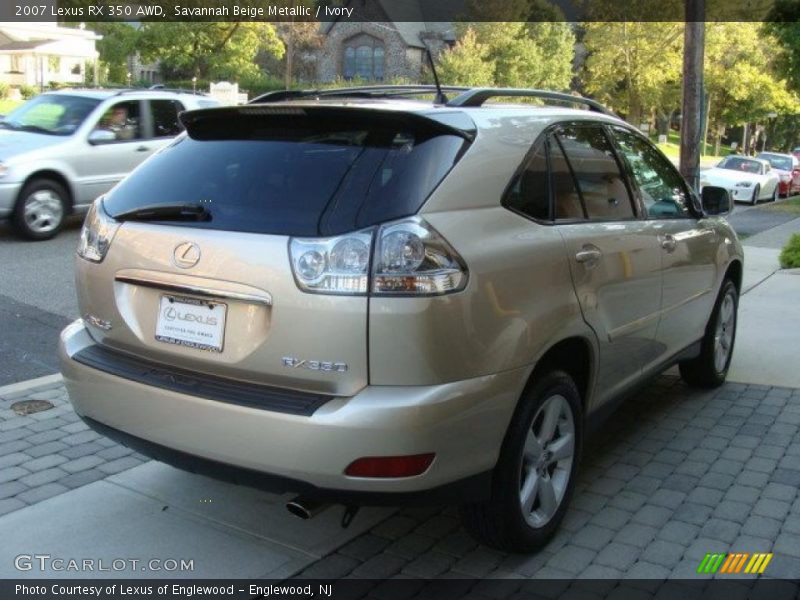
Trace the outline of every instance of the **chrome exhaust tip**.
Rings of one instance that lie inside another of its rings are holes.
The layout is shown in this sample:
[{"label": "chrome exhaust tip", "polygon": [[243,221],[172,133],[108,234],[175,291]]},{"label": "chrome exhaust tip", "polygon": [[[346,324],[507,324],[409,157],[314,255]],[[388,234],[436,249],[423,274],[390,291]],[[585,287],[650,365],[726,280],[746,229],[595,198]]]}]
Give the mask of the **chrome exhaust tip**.
[{"label": "chrome exhaust tip", "polygon": [[329,505],[316,500],[301,496],[298,496],[286,503],[287,510],[292,514],[304,520],[311,519],[328,506]]}]

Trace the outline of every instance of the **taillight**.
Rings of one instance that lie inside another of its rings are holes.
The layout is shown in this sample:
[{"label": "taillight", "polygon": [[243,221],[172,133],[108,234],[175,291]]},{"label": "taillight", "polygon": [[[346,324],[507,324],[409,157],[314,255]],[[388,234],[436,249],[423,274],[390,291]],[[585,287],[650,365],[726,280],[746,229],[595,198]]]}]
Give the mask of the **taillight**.
[{"label": "taillight", "polygon": [[102,198],[98,198],[92,205],[84,220],[77,252],[80,257],[92,262],[101,262],[104,258],[119,227],[120,223],[112,219],[104,210]]},{"label": "taillight", "polygon": [[423,296],[440,295],[460,291],[467,285],[467,270],[461,258],[442,236],[421,218],[414,217],[354,233],[328,238],[290,239],[290,259],[294,275],[300,289],[308,292],[328,294],[366,294],[388,296]]},{"label": "taillight", "polygon": [[467,279],[467,270],[459,256],[443,237],[421,218],[415,217],[384,225],[379,228],[372,271],[371,292],[375,295],[439,295],[459,291],[465,287]]},{"label": "taillight", "polygon": [[372,229],[332,238],[294,239],[290,240],[290,256],[294,275],[300,289],[309,292],[335,294],[365,294],[368,290],[368,270],[373,234]]}]

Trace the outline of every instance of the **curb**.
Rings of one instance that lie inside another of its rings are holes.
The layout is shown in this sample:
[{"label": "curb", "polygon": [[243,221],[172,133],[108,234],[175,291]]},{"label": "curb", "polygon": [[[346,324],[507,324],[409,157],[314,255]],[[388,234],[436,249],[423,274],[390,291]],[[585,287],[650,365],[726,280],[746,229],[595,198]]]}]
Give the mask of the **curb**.
[{"label": "curb", "polygon": [[49,375],[24,381],[0,387],[0,396],[17,393],[21,391],[25,391],[29,389],[60,382],[64,379],[60,373],[59,373]]}]

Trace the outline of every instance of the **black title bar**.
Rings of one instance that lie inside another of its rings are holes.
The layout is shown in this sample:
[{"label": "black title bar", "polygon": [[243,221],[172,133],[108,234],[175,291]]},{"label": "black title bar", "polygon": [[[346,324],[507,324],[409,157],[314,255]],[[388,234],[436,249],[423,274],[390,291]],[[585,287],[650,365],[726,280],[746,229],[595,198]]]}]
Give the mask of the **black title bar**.
[{"label": "black title bar", "polygon": [[29,22],[57,21],[64,22],[124,21],[129,22],[189,21],[206,22],[220,21],[243,22],[252,21],[285,22],[299,21],[334,22],[545,22],[686,21],[687,3],[700,10],[704,21],[761,21],[786,19],[797,20],[797,14],[786,16],[785,5],[795,3],[790,13],[798,12],[797,0],[501,0],[332,0],[3,0],[0,4],[0,21]]}]

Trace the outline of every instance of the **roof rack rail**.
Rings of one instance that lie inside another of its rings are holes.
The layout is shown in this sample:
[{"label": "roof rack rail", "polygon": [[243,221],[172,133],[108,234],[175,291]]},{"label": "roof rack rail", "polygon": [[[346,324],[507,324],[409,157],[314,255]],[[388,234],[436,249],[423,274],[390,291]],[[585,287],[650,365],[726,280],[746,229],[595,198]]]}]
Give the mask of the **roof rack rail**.
[{"label": "roof rack rail", "polygon": [[[330,97],[354,97],[358,98],[383,97],[395,97],[437,94],[437,86],[429,85],[376,85],[368,86],[307,90],[283,90],[268,92],[253,99],[248,103],[266,103],[277,102],[294,99]],[[442,92],[457,92],[462,93],[468,91],[472,88],[460,86],[441,86]]]},{"label": "roof rack rail", "polygon": [[[517,97],[536,98],[564,103],[583,105],[592,111],[616,117],[614,113],[597,101],[581,96],[545,90],[518,88],[474,88],[459,86],[441,86],[441,92],[458,92],[457,96],[447,102],[444,106],[455,107],[481,107],[489,98],[504,97]],[[370,86],[308,90],[280,90],[266,93],[250,100],[248,104],[270,103],[296,99],[331,97],[370,98],[383,97],[399,97],[437,94],[436,85],[376,85]]]},{"label": "roof rack rail", "polygon": [[489,98],[504,97],[518,97],[537,98],[567,103],[578,104],[588,106],[589,110],[612,116],[616,116],[613,112],[598,102],[582,96],[575,96],[570,94],[545,90],[517,88],[472,88],[449,101],[446,106],[461,107],[481,107]]}]

